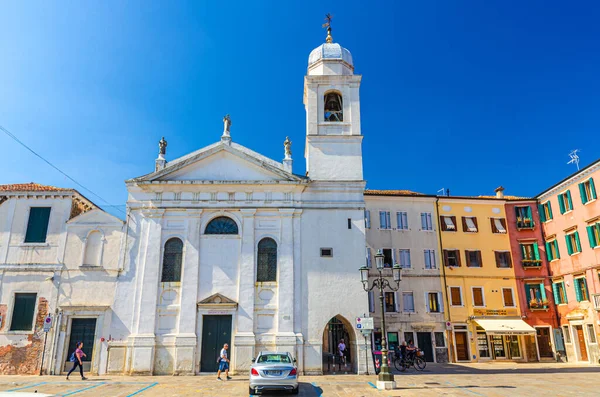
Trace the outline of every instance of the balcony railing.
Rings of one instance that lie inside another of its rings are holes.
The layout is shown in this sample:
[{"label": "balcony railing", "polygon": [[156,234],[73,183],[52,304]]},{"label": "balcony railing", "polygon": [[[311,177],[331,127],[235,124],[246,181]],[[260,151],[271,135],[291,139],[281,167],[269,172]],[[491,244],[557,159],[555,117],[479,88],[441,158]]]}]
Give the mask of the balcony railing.
[{"label": "balcony railing", "polygon": [[522,266],[525,267],[540,267],[542,266],[542,262],[541,260],[529,259],[525,259],[523,260],[522,261]]},{"label": "balcony railing", "polygon": [[591,296],[594,304],[594,308],[599,311],[600,311],[600,294],[595,294]]},{"label": "balcony railing", "polygon": [[530,218],[525,218],[517,217],[517,228],[520,229],[533,229],[534,227],[534,223],[532,219]]}]

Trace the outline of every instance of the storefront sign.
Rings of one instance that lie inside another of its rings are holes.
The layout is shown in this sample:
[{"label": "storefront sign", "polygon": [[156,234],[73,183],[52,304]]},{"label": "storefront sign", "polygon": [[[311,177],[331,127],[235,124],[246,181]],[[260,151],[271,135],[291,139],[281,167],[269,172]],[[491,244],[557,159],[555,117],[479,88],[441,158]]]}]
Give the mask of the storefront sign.
[{"label": "storefront sign", "polygon": [[500,309],[496,310],[490,309],[473,309],[473,315],[476,316],[518,316],[518,314],[517,309]]}]

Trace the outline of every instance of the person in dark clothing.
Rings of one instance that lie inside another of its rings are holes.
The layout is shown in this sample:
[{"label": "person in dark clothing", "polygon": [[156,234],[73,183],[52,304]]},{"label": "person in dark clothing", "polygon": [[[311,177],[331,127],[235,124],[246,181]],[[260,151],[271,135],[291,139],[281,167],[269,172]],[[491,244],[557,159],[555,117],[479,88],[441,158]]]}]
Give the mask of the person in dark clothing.
[{"label": "person in dark clothing", "polygon": [[69,377],[74,370],[78,367],[79,367],[80,372],[82,380],[86,380],[87,379],[84,375],[83,371],[82,360],[83,357],[86,357],[86,355],[82,350],[83,346],[83,342],[77,342],[76,345],[76,349],[73,353],[70,360],[71,361],[73,362],[73,366],[71,370],[69,371],[67,376],[66,379],[69,380]]}]

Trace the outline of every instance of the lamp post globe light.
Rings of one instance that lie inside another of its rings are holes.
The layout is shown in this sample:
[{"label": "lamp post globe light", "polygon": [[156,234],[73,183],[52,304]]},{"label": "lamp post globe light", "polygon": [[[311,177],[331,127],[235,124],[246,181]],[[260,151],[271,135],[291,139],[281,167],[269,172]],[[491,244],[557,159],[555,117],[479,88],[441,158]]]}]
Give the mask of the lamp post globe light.
[{"label": "lamp post globe light", "polygon": [[381,344],[381,351],[382,355],[380,372],[378,376],[377,389],[391,389],[395,388],[394,376],[391,371],[388,362],[387,335],[385,322],[384,299],[384,289],[388,288],[392,291],[398,291],[401,278],[401,268],[396,262],[391,269],[395,286],[390,283],[383,275],[383,271],[385,267],[384,260],[384,256],[381,250],[378,250],[375,256],[376,267],[378,271],[378,276],[372,281],[372,285],[369,284],[369,269],[365,266],[359,269],[364,290],[368,292],[377,287],[380,291],[381,327],[382,331]]}]

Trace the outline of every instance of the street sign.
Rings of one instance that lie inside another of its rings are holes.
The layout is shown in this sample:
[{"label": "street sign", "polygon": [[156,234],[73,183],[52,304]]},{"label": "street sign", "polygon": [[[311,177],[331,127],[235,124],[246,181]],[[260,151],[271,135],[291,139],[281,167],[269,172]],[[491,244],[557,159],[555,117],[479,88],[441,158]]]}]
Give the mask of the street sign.
[{"label": "street sign", "polygon": [[374,328],[374,322],[372,317],[364,317],[362,318],[356,318],[356,327],[357,329],[366,330],[373,330]]},{"label": "street sign", "polygon": [[52,327],[52,317],[49,315],[46,316],[43,327],[43,331],[47,333],[48,332],[49,332]]},{"label": "street sign", "polygon": [[369,337],[372,331],[371,329],[360,329],[360,331],[364,337]]}]

